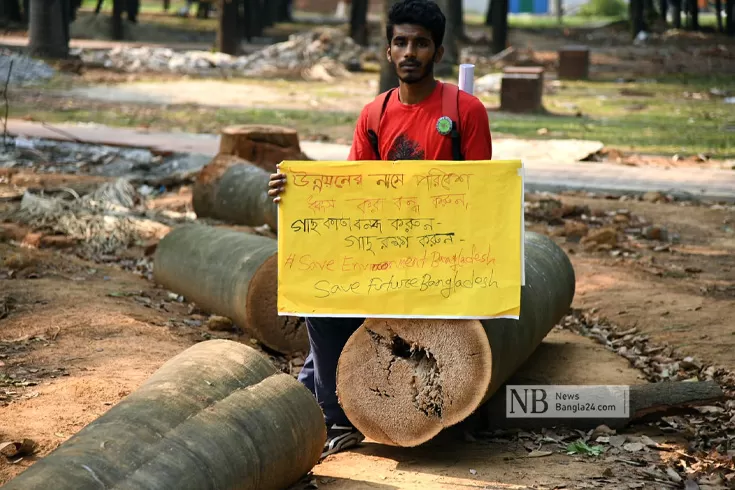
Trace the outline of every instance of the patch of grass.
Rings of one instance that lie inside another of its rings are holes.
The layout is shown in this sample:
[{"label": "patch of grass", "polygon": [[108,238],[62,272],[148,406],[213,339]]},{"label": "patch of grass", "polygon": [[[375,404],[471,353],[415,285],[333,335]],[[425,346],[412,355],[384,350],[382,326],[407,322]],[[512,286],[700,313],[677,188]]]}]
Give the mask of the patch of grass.
[{"label": "patch of grass", "polygon": [[[609,146],[623,150],[655,154],[679,155],[707,154],[714,158],[735,158],[735,113],[731,104],[725,104],[721,97],[710,95],[710,89],[716,89],[735,94],[735,82],[724,77],[711,79],[689,77],[684,83],[676,83],[670,78],[657,83],[573,82],[563,82],[556,92],[544,97],[544,105],[551,115],[523,116],[494,112],[490,115],[493,132],[528,138],[566,138],[598,140]],[[499,104],[498,97],[482,97],[485,102],[495,106]],[[711,97],[703,100],[694,97]]]}]

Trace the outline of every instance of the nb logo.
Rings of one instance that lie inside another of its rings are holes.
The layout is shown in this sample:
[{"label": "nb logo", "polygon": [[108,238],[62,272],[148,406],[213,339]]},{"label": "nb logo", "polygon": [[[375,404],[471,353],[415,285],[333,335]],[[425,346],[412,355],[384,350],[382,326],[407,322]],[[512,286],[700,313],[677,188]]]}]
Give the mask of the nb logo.
[{"label": "nb logo", "polygon": [[547,393],[545,389],[536,388],[526,389],[509,388],[510,399],[509,400],[510,405],[509,410],[509,414],[514,414],[518,411],[527,414],[541,414],[546,413],[549,408],[547,400]]}]

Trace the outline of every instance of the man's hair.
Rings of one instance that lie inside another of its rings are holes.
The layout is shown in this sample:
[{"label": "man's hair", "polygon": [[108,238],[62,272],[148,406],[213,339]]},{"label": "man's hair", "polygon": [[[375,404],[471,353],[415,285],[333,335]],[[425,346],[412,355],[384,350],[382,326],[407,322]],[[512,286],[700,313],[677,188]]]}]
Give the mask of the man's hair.
[{"label": "man's hair", "polygon": [[437,4],[431,0],[401,0],[393,5],[389,11],[386,28],[386,33],[388,44],[392,43],[394,28],[397,25],[406,24],[417,25],[423,27],[431,33],[433,41],[437,49],[442,45],[446,26],[446,18]]}]

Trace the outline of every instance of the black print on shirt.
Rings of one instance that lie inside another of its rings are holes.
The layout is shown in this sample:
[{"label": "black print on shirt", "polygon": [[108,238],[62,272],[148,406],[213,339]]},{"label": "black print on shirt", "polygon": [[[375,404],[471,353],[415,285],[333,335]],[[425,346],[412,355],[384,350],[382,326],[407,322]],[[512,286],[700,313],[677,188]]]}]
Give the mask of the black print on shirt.
[{"label": "black print on shirt", "polygon": [[424,160],[425,153],[418,143],[408,138],[405,134],[400,134],[394,141],[388,154],[388,160]]}]

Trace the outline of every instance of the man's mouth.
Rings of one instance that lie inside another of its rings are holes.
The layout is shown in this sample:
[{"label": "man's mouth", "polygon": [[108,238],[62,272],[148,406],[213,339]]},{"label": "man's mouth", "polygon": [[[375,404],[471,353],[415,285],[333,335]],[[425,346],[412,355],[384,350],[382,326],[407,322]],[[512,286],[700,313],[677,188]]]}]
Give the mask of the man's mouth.
[{"label": "man's mouth", "polygon": [[408,70],[414,69],[418,69],[420,66],[420,64],[410,63],[406,63],[399,66],[404,69],[410,69]]}]

